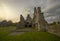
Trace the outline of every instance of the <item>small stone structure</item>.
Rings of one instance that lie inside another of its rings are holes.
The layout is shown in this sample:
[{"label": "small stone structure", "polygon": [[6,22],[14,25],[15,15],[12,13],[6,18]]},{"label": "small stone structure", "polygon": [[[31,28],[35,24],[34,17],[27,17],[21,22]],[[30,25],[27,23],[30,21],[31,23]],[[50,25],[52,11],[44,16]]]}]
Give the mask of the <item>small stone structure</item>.
[{"label": "small stone structure", "polygon": [[24,19],[22,15],[21,14],[20,21],[17,25],[17,28],[21,28],[28,27],[32,27],[36,29],[36,31],[46,31],[48,27],[48,23],[45,21],[42,11],[41,13],[41,8],[39,7],[36,8],[35,6],[34,11],[33,19],[31,18],[29,14],[28,15],[26,20]]}]

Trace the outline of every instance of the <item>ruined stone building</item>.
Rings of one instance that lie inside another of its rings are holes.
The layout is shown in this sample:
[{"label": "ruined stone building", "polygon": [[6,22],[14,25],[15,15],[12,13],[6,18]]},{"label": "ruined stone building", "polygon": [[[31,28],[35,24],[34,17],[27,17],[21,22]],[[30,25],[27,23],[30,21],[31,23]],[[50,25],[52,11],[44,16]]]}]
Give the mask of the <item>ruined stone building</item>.
[{"label": "ruined stone building", "polygon": [[41,8],[39,7],[36,8],[35,6],[34,11],[33,20],[28,13],[26,20],[25,20],[21,14],[20,18],[20,22],[17,24],[17,28],[19,28],[30,27],[34,28],[38,31],[44,31],[48,29],[48,23],[45,21],[43,13],[41,12]]}]

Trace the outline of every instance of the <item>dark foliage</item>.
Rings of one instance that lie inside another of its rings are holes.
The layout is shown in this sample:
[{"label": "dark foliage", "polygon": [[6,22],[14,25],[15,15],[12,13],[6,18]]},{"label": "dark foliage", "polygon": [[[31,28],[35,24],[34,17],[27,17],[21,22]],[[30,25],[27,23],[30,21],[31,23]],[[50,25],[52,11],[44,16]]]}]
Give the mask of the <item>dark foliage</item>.
[{"label": "dark foliage", "polygon": [[4,20],[0,22],[0,27],[4,27],[11,26],[16,26],[17,23],[13,23],[11,20],[9,21]]}]

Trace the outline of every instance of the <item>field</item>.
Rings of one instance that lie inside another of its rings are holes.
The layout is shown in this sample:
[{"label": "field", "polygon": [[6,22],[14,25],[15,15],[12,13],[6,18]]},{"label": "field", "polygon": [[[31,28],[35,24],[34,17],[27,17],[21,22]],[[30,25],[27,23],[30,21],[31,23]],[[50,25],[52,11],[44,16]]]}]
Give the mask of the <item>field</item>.
[{"label": "field", "polygon": [[0,41],[60,41],[60,37],[50,33],[46,32],[26,32],[22,34],[12,35],[8,35],[12,32],[10,31],[17,28],[13,26],[9,27],[0,27]]}]

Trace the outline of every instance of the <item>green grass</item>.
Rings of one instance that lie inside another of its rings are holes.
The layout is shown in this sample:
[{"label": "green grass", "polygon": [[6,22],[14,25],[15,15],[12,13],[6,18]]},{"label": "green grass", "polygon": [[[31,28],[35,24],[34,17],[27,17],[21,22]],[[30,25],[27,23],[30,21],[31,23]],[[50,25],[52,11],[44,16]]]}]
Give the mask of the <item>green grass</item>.
[{"label": "green grass", "polygon": [[0,41],[60,41],[60,37],[57,36],[53,34],[46,32],[27,32],[23,34],[20,35],[8,36],[9,32],[10,34],[10,29],[4,28],[0,28]]}]

